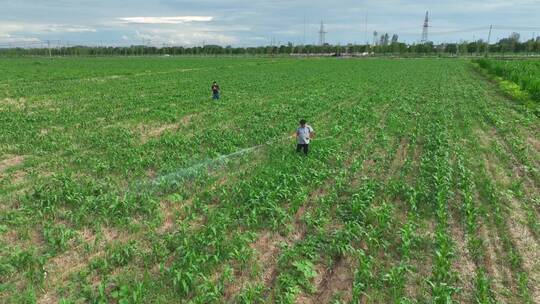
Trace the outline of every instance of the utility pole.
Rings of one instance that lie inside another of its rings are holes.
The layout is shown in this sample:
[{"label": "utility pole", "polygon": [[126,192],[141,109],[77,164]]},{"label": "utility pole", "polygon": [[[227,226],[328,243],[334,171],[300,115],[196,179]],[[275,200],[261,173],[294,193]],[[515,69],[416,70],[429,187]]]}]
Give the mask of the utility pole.
[{"label": "utility pole", "polygon": [[368,12],[366,9],[365,22],[365,29],[364,27],[365,35],[365,39],[366,45],[369,45],[368,36]]},{"label": "utility pole", "polygon": [[306,42],[306,13],[304,9],[303,16],[303,33],[302,40],[299,47],[298,45],[298,47],[297,51],[300,56],[303,53]]},{"label": "utility pole", "polygon": [[305,12],[304,10],[303,23],[303,37],[302,46],[306,45],[305,44],[306,38],[306,17]]},{"label": "utility pole", "polygon": [[50,45],[50,40],[47,40],[47,45],[49,57],[52,58],[52,55]]},{"label": "utility pole", "polygon": [[320,46],[324,46],[325,42],[325,36],[327,32],[325,30],[323,21],[321,21],[321,25],[319,33],[319,42]]},{"label": "utility pole", "polygon": [[474,56],[477,57],[478,55],[478,40],[477,42],[476,37],[473,33],[473,41],[475,45],[475,51]]},{"label": "utility pole", "polygon": [[492,31],[493,26],[491,24],[490,27],[488,37],[485,53],[485,57],[488,57],[489,55],[489,50],[491,37]]},{"label": "utility pole", "polygon": [[535,35],[535,32],[533,32],[532,35],[531,43],[528,45],[530,45],[529,50],[530,48],[530,54],[532,55],[534,52]]}]

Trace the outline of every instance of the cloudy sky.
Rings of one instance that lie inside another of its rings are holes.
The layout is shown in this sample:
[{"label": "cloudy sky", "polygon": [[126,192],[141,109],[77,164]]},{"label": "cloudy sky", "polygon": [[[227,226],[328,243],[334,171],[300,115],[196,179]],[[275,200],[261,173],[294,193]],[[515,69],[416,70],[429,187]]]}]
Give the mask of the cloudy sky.
[{"label": "cloudy sky", "polygon": [[522,37],[529,38],[535,33],[540,34],[540,0],[334,0],[139,0],[0,0],[0,47],[8,45],[38,45],[39,41],[54,40],[63,44],[114,45],[149,44],[159,46],[164,44],[187,45],[215,44],[241,46],[266,45],[272,43],[317,43],[320,20],[324,20],[327,32],[327,42],[345,44],[351,42],[362,43],[372,40],[373,31],[399,35],[401,41],[414,42],[420,39],[425,11],[430,12],[430,40],[437,42],[445,41],[449,42],[487,38],[489,25],[495,25],[493,39],[506,36],[513,31],[520,32]]}]

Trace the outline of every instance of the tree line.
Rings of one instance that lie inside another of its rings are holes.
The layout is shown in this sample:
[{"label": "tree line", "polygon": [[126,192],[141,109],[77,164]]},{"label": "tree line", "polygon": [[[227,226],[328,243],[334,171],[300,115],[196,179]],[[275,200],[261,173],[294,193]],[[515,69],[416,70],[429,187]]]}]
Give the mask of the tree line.
[{"label": "tree line", "polygon": [[[136,45],[125,47],[105,47],[77,46],[46,48],[8,48],[0,49],[0,56],[112,56],[181,55],[308,55],[332,55],[337,56],[351,54],[376,55],[430,55],[443,53],[453,55],[480,55],[486,53],[487,43],[482,40],[468,42],[435,44],[431,42],[409,44],[398,41],[399,37],[395,34],[391,36],[387,33],[378,36],[375,31],[373,44],[323,45],[295,45],[291,43],[277,46],[240,47],[209,45],[189,47],[177,46],[168,46],[160,47],[140,45]],[[495,43],[489,44],[489,53],[506,54],[540,53],[540,36],[523,42],[518,33],[513,33],[508,37],[504,38]]]}]

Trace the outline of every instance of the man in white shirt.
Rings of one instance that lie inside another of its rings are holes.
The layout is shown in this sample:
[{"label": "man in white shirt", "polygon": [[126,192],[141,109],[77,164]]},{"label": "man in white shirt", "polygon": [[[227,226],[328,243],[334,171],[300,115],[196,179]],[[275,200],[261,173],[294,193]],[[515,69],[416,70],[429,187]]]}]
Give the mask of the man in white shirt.
[{"label": "man in white shirt", "polygon": [[312,127],[308,125],[305,119],[301,119],[303,120],[300,120],[300,127],[296,129],[297,147],[297,152],[301,152],[303,150],[304,154],[307,155],[308,153],[310,140],[314,138],[315,134],[315,133]]}]

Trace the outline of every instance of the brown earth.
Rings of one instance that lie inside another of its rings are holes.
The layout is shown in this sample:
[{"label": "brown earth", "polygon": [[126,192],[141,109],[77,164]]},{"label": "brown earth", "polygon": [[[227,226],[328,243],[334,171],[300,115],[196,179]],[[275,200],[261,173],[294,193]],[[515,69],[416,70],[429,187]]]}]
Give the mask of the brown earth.
[{"label": "brown earth", "polygon": [[156,138],[160,136],[167,131],[173,131],[177,130],[180,126],[180,124],[178,123],[174,123],[172,124],[168,124],[162,125],[158,127],[151,127],[140,124],[138,128],[141,135],[141,141],[143,144],[147,142],[153,138]]},{"label": "brown earth", "polygon": [[[526,216],[524,208],[513,196],[511,192],[501,192],[500,199],[508,203],[508,214],[507,218],[508,231],[513,243],[522,259],[523,270],[530,276],[529,289],[531,296],[536,303],[540,303],[540,288],[538,288],[540,281],[540,245],[526,224]],[[495,129],[490,129],[489,135],[483,130],[478,130],[478,132],[482,147],[489,148],[492,142],[496,143],[507,151],[511,158],[510,168],[506,169],[496,155],[489,153],[484,153],[484,160],[489,176],[496,182],[498,186],[506,189],[511,186],[512,182],[516,180],[524,180],[526,187],[531,187],[525,192],[535,191],[535,186],[523,169],[521,164],[498,135]],[[510,278],[514,272],[509,269],[507,271],[505,288],[509,287],[517,293],[516,283],[510,283]]]},{"label": "brown earth", "polygon": [[389,178],[395,175],[398,171],[404,165],[408,155],[409,142],[406,138],[402,138],[400,141],[398,148],[391,165],[390,168],[389,174]]},{"label": "brown earth", "polygon": [[540,153],[540,140],[538,138],[531,136],[530,135],[527,139],[528,144],[538,153]]},{"label": "brown earth", "polygon": [[474,291],[475,287],[474,284],[476,269],[475,265],[470,254],[466,243],[467,237],[460,223],[456,222],[456,219],[450,215],[448,223],[450,230],[450,234],[454,243],[455,254],[456,257],[453,262],[453,267],[457,272],[459,283],[459,287],[463,289],[458,293],[456,298],[459,303],[465,303],[473,301]]},{"label": "brown earth", "polygon": [[354,278],[354,274],[353,270],[357,267],[350,257],[338,259],[332,267],[325,267],[321,265],[317,265],[317,275],[313,283],[317,291],[315,294],[311,295],[302,294],[297,299],[297,303],[307,304],[330,303],[334,295],[338,294],[341,296],[341,300],[347,303],[352,300],[352,289]]},{"label": "brown earth", "polygon": [[537,240],[526,225],[526,216],[523,209],[515,198],[509,197],[510,207],[511,212],[508,218],[509,231],[512,239],[522,259],[522,267],[529,277],[529,290],[534,303],[540,303],[540,246]]},{"label": "brown earth", "polygon": [[501,246],[501,241],[498,235],[493,232],[492,229],[488,230],[484,224],[479,224],[479,228],[478,228],[480,237],[484,242],[486,246],[486,251],[484,263],[483,263],[492,281],[492,290],[496,299],[500,303],[517,303],[514,298],[517,293],[516,288],[511,279],[511,270],[503,261],[504,250]]},{"label": "brown earth", "polygon": [[27,103],[27,100],[24,98],[15,99],[11,98],[5,98],[0,100],[0,109],[4,108],[2,107],[4,106],[11,107],[15,107],[16,109],[20,109],[25,107]]},{"label": "brown earth", "polygon": [[[430,278],[432,274],[433,260],[431,254],[424,254],[421,259],[416,257],[411,259],[410,263],[412,267],[412,273],[407,277],[407,281],[405,285],[405,295],[410,298],[415,299],[423,297],[429,291],[427,286],[426,279]],[[434,239],[435,223],[433,219],[426,219],[424,225],[420,225],[417,232],[419,238],[423,239],[423,242],[429,242],[431,245]],[[427,252],[431,253],[433,248],[429,247]]]},{"label": "brown earth", "polygon": [[0,172],[2,172],[12,167],[17,166],[22,164],[24,160],[24,156],[20,156],[16,155],[18,156],[8,156],[1,161],[0,162]]},{"label": "brown earth", "polygon": [[278,274],[277,264],[277,260],[281,251],[280,244],[285,243],[287,239],[275,232],[263,231],[255,242],[249,246],[255,253],[255,259],[259,273],[258,278],[253,279],[248,271],[245,271],[238,274],[233,282],[226,286],[224,293],[225,299],[228,300],[233,299],[249,281],[256,282],[260,282],[265,286],[271,286]]}]

